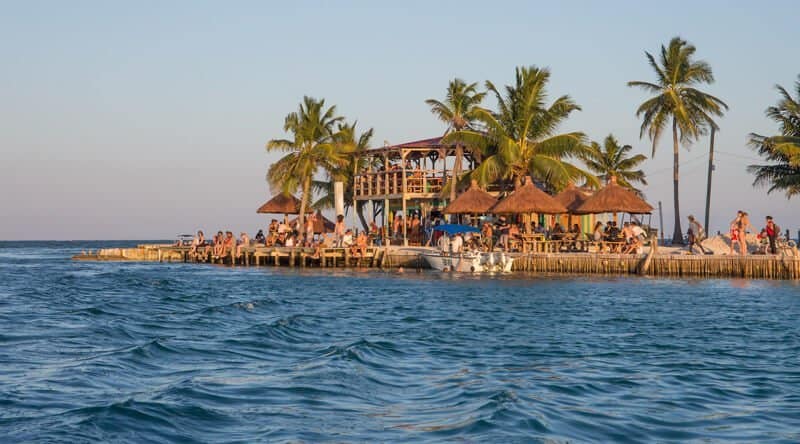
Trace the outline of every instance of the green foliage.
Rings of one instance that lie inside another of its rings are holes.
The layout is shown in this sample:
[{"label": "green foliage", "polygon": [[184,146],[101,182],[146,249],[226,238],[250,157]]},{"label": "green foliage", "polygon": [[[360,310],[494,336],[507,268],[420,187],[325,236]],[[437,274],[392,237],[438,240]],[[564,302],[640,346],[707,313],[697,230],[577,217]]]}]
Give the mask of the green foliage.
[{"label": "green foliage", "polygon": [[655,155],[657,142],[671,119],[677,127],[682,142],[687,143],[695,140],[706,132],[707,128],[715,125],[713,118],[721,115],[729,107],[721,100],[697,89],[695,85],[713,83],[714,79],[711,67],[706,61],[692,59],[697,49],[679,37],[674,37],[670,42],[668,47],[661,46],[659,61],[649,52],[645,53],[649,64],[657,75],[656,83],[637,81],[628,82],[628,86],[637,87],[655,95],[641,104],[636,113],[642,120],[640,136],[647,134],[653,143],[651,156]]},{"label": "green foliage", "polygon": [[694,60],[695,47],[679,37],[674,37],[666,48],[662,45],[658,62],[652,54],[645,52],[647,60],[656,75],[656,82],[633,81],[628,82],[628,86],[640,88],[653,95],[637,108],[636,116],[642,119],[640,138],[647,134],[652,141],[652,157],[655,156],[657,143],[666,126],[671,125],[673,134],[673,180],[674,212],[675,222],[673,236],[673,244],[683,244],[679,204],[679,140],[687,145],[705,134],[708,128],[717,128],[714,118],[722,115],[728,107],[723,101],[698,89],[696,85],[713,83],[714,79],[710,65],[703,60]]},{"label": "green foliage", "polygon": [[548,106],[546,87],[550,77],[549,70],[533,66],[516,68],[515,85],[507,85],[502,91],[490,82],[486,81],[486,88],[497,98],[497,112],[481,108],[475,109],[475,119],[480,125],[480,129],[465,128],[445,136],[444,143],[462,143],[481,154],[482,162],[470,175],[483,186],[501,180],[518,181],[526,175],[554,190],[560,190],[570,182],[582,179],[592,184],[597,184],[597,178],[573,164],[569,160],[579,158],[586,150],[586,136],[579,132],[557,134],[558,127],[570,114],[581,109],[569,96],[560,96]]},{"label": "green foliage", "polygon": [[292,193],[300,189],[302,193],[301,204],[300,223],[304,220],[305,211],[313,193],[311,187],[314,176],[320,168],[330,173],[344,166],[348,162],[350,154],[346,145],[337,142],[337,134],[334,130],[335,126],[343,121],[342,117],[336,116],[335,106],[326,108],[324,99],[319,100],[306,96],[296,112],[289,113],[285,119],[284,130],[292,135],[292,139],[272,139],[266,144],[267,151],[279,151],[287,153],[283,158],[271,165],[267,173],[267,179],[272,190],[280,190],[285,193]]},{"label": "green foliage", "polygon": [[605,138],[602,146],[596,142],[591,143],[583,157],[584,162],[589,170],[597,174],[600,179],[607,183],[611,176],[615,176],[619,185],[629,188],[641,195],[641,191],[634,187],[632,183],[647,185],[644,172],[635,169],[647,159],[645,155],[628,156],[633,147],[629,145],[620,146],[618,142],[612,134]]},{"label": "green foliage", "polygon": [[[447,124],[446,135],[454,131],[460,131],[471,127],[478,118],[481,103],[486,93],[477,91],[477,83],[466,84],[462,79],[457,78],[450,81],[444,102],[433,99],[425,100],[430,107],[432,113],[443,122]],[[450,200],[454,200],[456,193],[456,183],[459,179],[463,166],[463,145],[457,142],[452,178],[446,188],[450,195]]]},{"label": "green foliage", "polygon": [[766,111],[767,116],[778,123],[781,134],[769,137],[752,133],[749,138],[749,145],[771,164],[765,165],[750,165],[747,170],[755,175],[754,186],[769,186],[768,193],[779,190],[785,192],[787,198],[800,194],[800,74],[795,85],[796,98],[792,97],[790,93],[780,85],[776,86],[781,97],[777,105],[769,107]]}]

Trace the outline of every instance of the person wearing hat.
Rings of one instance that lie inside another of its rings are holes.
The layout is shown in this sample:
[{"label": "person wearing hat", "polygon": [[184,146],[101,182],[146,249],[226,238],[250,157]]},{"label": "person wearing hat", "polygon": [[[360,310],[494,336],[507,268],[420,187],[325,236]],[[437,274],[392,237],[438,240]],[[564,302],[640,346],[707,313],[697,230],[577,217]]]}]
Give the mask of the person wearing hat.
[{"label": "person wearing hat", "polygon": [[688,246],[689,252],[693,253],[694,246],[697,246],[700,250],[702,254],[708,254],[707,250],[703,247],[702,242],[706,238],[704,230],[700,223],[697,221],[693,215],[689,215],[688,218],[689,222],[689,226],[687,234],[688,238]]}]

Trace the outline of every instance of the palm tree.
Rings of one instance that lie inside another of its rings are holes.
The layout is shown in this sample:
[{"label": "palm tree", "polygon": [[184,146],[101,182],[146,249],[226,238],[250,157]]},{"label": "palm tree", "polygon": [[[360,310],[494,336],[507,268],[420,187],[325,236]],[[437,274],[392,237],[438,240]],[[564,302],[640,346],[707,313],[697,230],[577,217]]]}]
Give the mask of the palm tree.
[{"label": "palm tree", "polygon": [[311,187],[313,179],[320,168],[331,172],[345,164],[349,155],[342,145],[335,142],[334,126],[344,118],[336,116],[335,105],[326,109],[324,99],[320,100],[305,96],[297,112],[290,113],[285,117],[284,131],[291,133],[293,139],[272,139],[266,144],[267,151],[280,151],[288,153],[279,160],[271,165],[267,174],[267,179],[271,187],[286,193],[293,193],[299,188],[302,192],[299,221],[301,227],[304,222],[304,218],[312,192]]},{"label": "palm tree", "polygon": [[645,51],[648,62],[657,75],[656,83],[637,81],[628,82],[628,86],[641,88],[655,95],[641,104],[637,110],[636,115],[642,118],[640,137],[647,133],[653,142],[652,157],[654,157],[657,143],[665,127],[671,122],[673,137],[673,184],[675,225],[672,244],[683,244],[679,206],[679,132],[681,142],[688,144],[704,134],[708,126],[716,128],[713,117],[722,115],[728,107],[723,101],[696,88],[698,84],[712,84],[714,79],[710,65],[704,61],[692,59],[697,48],[678,37],[674,37],[667,47],[661,46],[660,60],[657,62],[654,56]]},{"label": "palm tree", "polygon": [[778,123],[780,130],[780,135],[770,137],[759,135],[754,133],[750,135],[749,145],[768,161],[773,163],[766,165],[750,165],[747,170],[757,177],[752,185],[769,185],[768,193],[778,190],[783,190],[788,198],[800,194],[800,74],[795,86],[796,99],[792,97],[788,91],[779,85],[776,86],[781,96],[778,105],[767,108],[766,115]]},{"label": "palm tree", "polygon": [[[433,99],[429,99],[425,101],[431,108],[431,112],[448,125],[444,135],[446,135],[454,131],[460,131],[471,127],[471,123],[477,119],[477,111],[486,93],[477,91],[477,83],[466,84],[464,80],[456,78],[451,80],[448,86],[445,101],[443,102]],[[456,150],[450,186],[450,202],[456,198],[456,184],[461,173],[464,153],[462,144],[456,142]]]},{"label": "palm tree", "polygon": [[498,111],[494,113],[484,109],[476,109],[475,118],[482,126],[481,130],[465,129],[454,132],[444,138],[443,143],[460,142],[483,154],[483,159],[470,176],[483,186],[500,181],[510,181],[518,185],[523,177],[529,175],[536,181],[543,184],[551,191],[559,190],[578,178],[584,178],[588,183],[597,184],[596,177],[569,162],[571,158],[578,158],[585,150],[585,134],[578,132],[557,134],[557,128],[573,112],[581,109],[569,96],[561,96],[548,106],[546,87],[550,77],[549,69],[532,66],[516,68],[515,85],[506,86],[503,93],[490,82],[486,82],[487,89],[495,95],[498,105]]},{"label": "palm tree", "polygon": [[629,145],[620,146],[615,137],[610,134],[605,139],[602,146],[596,142],[592,142],[582,159],[587,167],[607,184],[611,176],[615,176],[619,185],[629,188],[641,195],[641,191],[634,187],[631,183],[639,183],[643,185],[647,185],[644,172],[640,170],[635,170],[640,164],[646,160],[646,156],[642,154],[632,156],[628,155],[633,148]]},{"label": "palm tree", "polygon": [[[344,202],[346,211],[352,204],[354,189],[354,176],[368,170],[368,163],[372,158],[358,155],[368,149],[374,132],[372,128],[357,136],[356,121],[352,124],[340,123],[335,138],[335,143],[339,145],[341,151],[350,153],[345,162],[328,172],[329,181],[313,181],[313,188],[322,196],[311,206],[318,209],[333,208],[335,203],[333,182],[338,181],[344,182]],[[358,201],[355,209],[364,230],[368,231],[368,224],[362,212],[366,201]]]}]

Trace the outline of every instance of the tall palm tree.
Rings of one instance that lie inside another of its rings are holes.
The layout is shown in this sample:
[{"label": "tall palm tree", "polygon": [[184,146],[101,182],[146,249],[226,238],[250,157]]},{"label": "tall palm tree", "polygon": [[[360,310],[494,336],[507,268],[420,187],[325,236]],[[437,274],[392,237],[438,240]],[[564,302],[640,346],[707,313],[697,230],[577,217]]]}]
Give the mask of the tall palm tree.
[{"label": "tall palm tree", "polygon": [[314,177],[320,168],[330,172],[347,162],[349,154],[340,144],[335,143],[335,125],[344,119],[336,115],[335,105],[326,108],[324,99],[319,100],[305,96],[297,111],[287,115],[285,119],[284,130],[292,135],[292,139],[272,139],[266,144],[267,151],[280,151],[288,153],[279,160],[271,165],[267,174],[267,179],[271,187],[286,193],[295,192],[298,188],[302,191],[299,222],[302,227],[307,207],[312,195],[311,185]]},{"label": "tall palm tree", "polygon": [[[346,161],[328,172],[329,181],[314,181],[312,187],[319,193],[321,197],[311,206],[318,209],[333,208],[335,204],[334,189],[333,182],[338,181],[344,182],[344,201],[346,211],[352,204],[354,192],[354,176],[367,170],[372,157],[358,155],[368,150],[374,132],[372,128],[358,135],[357,122],[351,124],[343,123],[338,124],[338,130],[334,137],[335,143],[339,145],[340,151],[350,153]],[[358,201],[355,209],[364,230],[368,230],[368,224],[362,212],[366,201]]]},{"label": "tall palm tree", "polygon": [[662,44],[659,62],[650,52],[645,52],[648,62],[656,74],[656,82],[633,81],[628,82],[628,86],[641,88],[655,95],[641,104],[637,110],[636,115],[642,118],[640,137],[647,133],[653,142],[652,155],[654,158],[657,142],[666,126],[671,122],[673,137],[673,185],[675,226],[672,240],[673,244],[683,244],[679,206],[679,140],[685,144],[689,144],[705,133],[708,127],[716,127],[713,117],[722,115],[728,107],[723,101],[696,88],[697,84],[711,84],[714,80],[712,70],[709,64],[701,60],[694,60],[695,47],[679,37],[674,37],[666,48]]},{"label": "tall palm tree", "polygon": [[769,185],[768,193],[778,190],[783,190],[788,198],[800,194],[800,74],[795,86],[796,99],[792,97],[790,93],[780,85],[776,85],[781,97],[777,105],[769,107],[765,114],[779,124],[780,135],[768,137],[752,133],[749,139],[749,145],[772,164],[764,165],[750,165],[747,170],[757,177],[752,185]]},{"label": "tall palm tree", "polygon": [[481,125],[481,130],[465,129],[451,133],[443,139],[444,143],[460,142],[483,153],[483,160],[470,175],[483,186],[499,181],[511,181],[518,185],[523,177],[529,175],[552,191],[559,190],[578,178],[584,178],[588,183],[598,184],[595,176],[571,163],[569,159],[578,158],[585,150],[585,134],[578,132],[557,134],[558,127],[570,114],[581,109],[569,96],[561,96],[548,106],[546,87],[550,77],[549,69],[532,66],[516,68],[515,84],[506,86],[503,93],[492,82],[486,81],[487,89],[494,94],[497,100],[498,112],[492,112],[480,108],[475,111],[475,118]]},{"label": "tall palm tree", "polygon": [[[466,84],[464,80],[456,78],[449,82],[444,102],[432,98],[425,101],[430,107],[433,114],[447,124],[446,135],[454,131],[460,131],[471,127],[471,123],[477,119],[477,112],[486,93],[477,91],[477,83]],[[461,173],[464,153],[462,143],[456,143],[455,157],[450,185],[450,202],[456,198],[456,184]]]},{"label": "tall palm tree", "polygon": [[635,169],[648,158],[644,154],[629,156],[632,147],[628,145],[621,146],[613,135],[609,134],[605,139],[602,146],[596,142],[592,142],[583,156],[583,160],[587,167],[607,184],[611,176],[615,176],[619,185],[629,188],[641,195],[641,191],[634,187],[631,183],[639,183],[647,186],[644,171]]}]

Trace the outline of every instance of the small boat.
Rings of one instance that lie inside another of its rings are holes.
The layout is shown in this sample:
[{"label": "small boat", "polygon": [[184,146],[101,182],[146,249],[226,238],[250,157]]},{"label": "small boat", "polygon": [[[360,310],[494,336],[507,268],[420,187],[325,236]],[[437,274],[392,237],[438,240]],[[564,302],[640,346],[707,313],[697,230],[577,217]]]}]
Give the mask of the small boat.
[{"label": "small boat", "polygon": [[432,252],[421,254],[431,268],[441,271],[472,272],[472,273],[491,272],[510,272],[513,264],[513,258],[508,256],[504,253],[492,252],[470,252],[460,253],[438,252]]}]

